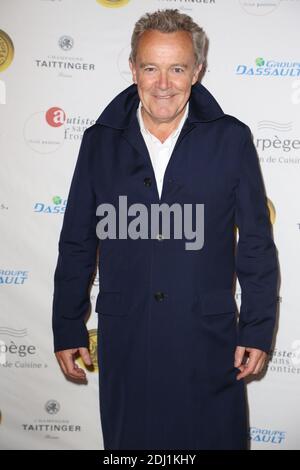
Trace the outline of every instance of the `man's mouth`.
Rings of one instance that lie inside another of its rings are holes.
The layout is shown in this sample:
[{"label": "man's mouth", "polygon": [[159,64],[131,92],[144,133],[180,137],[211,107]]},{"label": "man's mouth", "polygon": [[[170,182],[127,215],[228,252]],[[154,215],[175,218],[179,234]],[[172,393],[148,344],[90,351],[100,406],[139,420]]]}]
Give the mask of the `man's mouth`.
[{"label": "man's mouth", "polygon": [[155,95],[153,96],[157,99],[169,99],[173,97],[175,95],[169,95],[163,96],[159,95]]}]

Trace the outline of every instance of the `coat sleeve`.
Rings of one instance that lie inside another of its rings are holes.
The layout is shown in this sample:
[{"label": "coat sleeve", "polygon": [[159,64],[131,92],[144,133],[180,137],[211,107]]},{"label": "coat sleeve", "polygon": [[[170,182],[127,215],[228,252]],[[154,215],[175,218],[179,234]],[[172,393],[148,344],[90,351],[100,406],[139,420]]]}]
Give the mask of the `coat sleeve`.
[{"label": "coat sleeve", "polygon": [[277,299],[278,266],[276,248],[273,239],[269,212],[258,158],[249,127],[245,125],[244,136],[240,156],[241,162],[236,193],[235,222],[238,228],[238,240],[235,260],[236,272],[241,288],[241,304],[238,331],[238,345],[260,349],[266,352],[270,351],[276,319]]},{"label": "coat sleeve", "polygon": [[52,316],[52,324],[54,339],[54,351],[80,347],[88,347],[88,333],[85,324],[85,316],[88,310],[90,301],[89,288],[92,276],[95,270],[98,239],[96,235],[96,214],[95,197],[91,183],[90,172],[90,166],[91,154],[89,128],[84,133],[71,183],[59,241],[59,251],[57,263],[54,275],[54,290]]}]

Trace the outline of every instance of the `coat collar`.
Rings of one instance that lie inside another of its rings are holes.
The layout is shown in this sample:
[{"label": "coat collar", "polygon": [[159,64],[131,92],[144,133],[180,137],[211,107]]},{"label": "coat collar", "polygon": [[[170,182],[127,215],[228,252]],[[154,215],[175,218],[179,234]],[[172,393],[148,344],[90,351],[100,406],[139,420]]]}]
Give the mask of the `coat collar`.
[{"label": "coat collar", "polygon": [[[107,106],[96,121],[97,124],[99,124],[116,129],[126,129],[131,125],[136,117],[136,112],[140,101],[136,85],[132,84],[116,96]],[[191,123],[202,122],[207,122],[216,120],[224,116],[224,114],[220,106],[212,95],[201,83],[198,82],[192,86],[191,93],[189,100],[189,111],[187,120]]]}]

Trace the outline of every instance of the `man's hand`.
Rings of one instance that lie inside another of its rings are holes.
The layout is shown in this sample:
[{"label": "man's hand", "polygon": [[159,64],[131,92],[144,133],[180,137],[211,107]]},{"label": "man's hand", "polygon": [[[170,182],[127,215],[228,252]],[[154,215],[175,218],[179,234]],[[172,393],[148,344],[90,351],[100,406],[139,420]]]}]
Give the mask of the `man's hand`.
[{"label": "man's hand", "polygon": [[[243,378],[252,374],[256,375],[260,373],[263,369],[266,362],[267,357],[267,353],[261,350],[253,348],[249,348],[240,346],[237,346],[235,353],[235,359],[234,366],[240,369],[241,373],[238,374],[236,378],[239,380]],[[245,363],[243,363],[243,358],[247,359]],[[246,352],[248,357],[245,356]]]},{"label": "man's hand", "polygon": [[80,368],[75,362],[75,354],[79,353],[83,361],[87,366],[92,365],[91,358],[88,349],[84,347],[69,349],[56,352],[55,354],[60,366],[62,370],[68,379],[84,381],[86,380],[86,374],[84,370]]}]

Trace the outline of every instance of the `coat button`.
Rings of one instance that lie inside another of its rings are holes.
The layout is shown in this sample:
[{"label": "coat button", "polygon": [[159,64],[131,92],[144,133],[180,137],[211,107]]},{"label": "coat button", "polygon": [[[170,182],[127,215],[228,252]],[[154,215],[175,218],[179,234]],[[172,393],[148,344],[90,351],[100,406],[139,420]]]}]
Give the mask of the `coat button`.
[{"label": "coat button", "polygon": [[160,234],[157,234],[156,238],[159,242],[160,241],[164,240],[164,236],[163,235],[159,233]]},{"label": "coat button", "polygon": [[165,294],[162,292],[156,292],[154,295],[154,296],[157,301],[161,301],[165,298]]},{"label": "coat button", "polygon": [[145,177],[144,180],[144,184],[146,187],[150,187],[152,183],[152,182],[150,177]]}]

